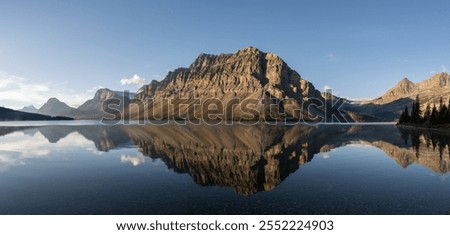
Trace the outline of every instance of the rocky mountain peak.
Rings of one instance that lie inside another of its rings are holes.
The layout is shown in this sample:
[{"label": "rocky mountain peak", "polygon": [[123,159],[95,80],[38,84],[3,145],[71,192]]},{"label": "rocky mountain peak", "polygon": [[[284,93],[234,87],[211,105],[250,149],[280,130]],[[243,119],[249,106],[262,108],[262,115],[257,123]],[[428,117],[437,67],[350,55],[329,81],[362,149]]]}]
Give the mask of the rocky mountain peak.
[{"label": "rocky mountain peak", "polygon": [[419,83],[418,82],[419,89],[440,89],[446,87],[450,88],[450,74],[443,72],[442,73],[438,73],[434,75],[430,78],[426,80]]},{"label": "rocky mountain peak", "polygon": [[390,89],[381,97],[353,106],[349,105],[346,110],[369,116],[372,116],[384,121],[396,121],[406,106],[411,107],[417,96],[419,96],[422,111],[425,110],[428,105],[431,107],[435,106],[439,107],[440,101],[442,98],[446,102],[450,97],[450,74],[446,73],[438,73],[423,81],[415,83],[406,78],[403,79]]},{"label": "rocky mountain peak", "polygon": [[97,90],[94,96],[94,99],[104,100],[112,98],[112,97],[116,96],[115,92],[111,90],[106,88],[102,88],[102,89]]},{"label": "rocky mountain peak", "polygon": [[[189,68],[189,72],[195,74],[199,78],[214,77],[214,74],[225,75],[232,75],[240,79],[234,83],[238,86],[242,85],[244,89],[249,87],[253,88],[261,86],[269,90],[278,85],[279,86],[283,85],[281,81],[285,79],[289,80],[289,78],[293,74],[297,83],[302,78],[295,71],[291,70],[281,58],[272,53],[265,53],[254,47],[247,47],[232,54],[222,54],[218,55],[204,54],[200,54],[200,55]],[[217,76],[216,80],[223,80],[224,76]],[[286,83],[291,82],[286,80]]]},{"label": "rocky mountain peak", "polygon": [[382,96],[380,100],[384,103],[390,102],[396,100],[403,98],[409,98],[414,99],[416,95],[420,96],[424,102],[423,104],[430,102],[430,106],[434,104],[438,101],[440,97],[448,97],[450,90],[450,75],[447,73],[439,73],[434,75],[428,79],[417,83],[413,83],[413,82],[406,78],[402,79],[397,85],[390,89]]},{"label": "rocky mountain peak", "polygon": [[238,50],[236,54],[261,54],[265,53],[261,51],[257,48],[250,46],[243,48],[239,50]]},{"label": "rocky mountain peak", "polygon": [[389,101],[394,100],[399,98],[397,97],[402,97],[407,96],[414,92],[416,85],[411,81],[407,78],[403,78],[400,82],[397,83],[394,87],[390,89],[381,97],[383,101]]},{"label": "rocky mountain peak", "polygon": [[[320,92],[316,90],[312,84],[305,80],[295,71],[290,68],[281,58],[274,54],[263,52],[256,48],[252,47],[246,47],[234,53],[214,55],[201,53],[188,68],[180,68],[168,73],[166,77],[159,83],[155,83],[144,86],[137,98],[147,97],[156,98],[164,98],[180,96],[186,98],[215,99],[220,100],[224,103],[231,99],[245,100],[249,98],[267,102],[273,102],[263,97],[272,97],[281,101],[288,100],[289,107],[279,107],[283,111],[290,112],[288,116],[293,115],[293,110],[299,108],[312,97],[322,99]],[[265,112],[264,107],[260,107],[260,114]],[[152,104],[156,105],[157,101]],[[145,102],[143,105],[145,110]],[[235,111],[238,113],[243,111]],[[136,108],[136,110],[143,108]]]},{"label": "rocky mountain peak", "polygon": [[[99,117],[103,115],[106,110],[110,110],[110,104],[117,108],[120,108],[120,106],[127,106],[129,102],[129,96],[134,96],[134,94],[115,91],[105,88],[97,90],[97,91],[92,99],[88,100],[80,106],[78,108],[79,113],[78,116],[84,118]],[[120,104],[117,103],[119,100]]]},{"label": "rocky mountain peak", "polygon": [[18,111],[26,112],[31,113],[37,113],[38,111],[38,110],[35,106],[31,105],[27,106],[26,106],[19,110]]},{"label": "rocky mountain peak", "polygon": [[406,77],[402,79],[398,84],[398,85],[405,84],[410,84],[414,82],[411,81]]},{"label": "rocky mountain peak", "polygon": [[144,97],[150,97],[154,96],[155,93],[158,88],[160,87],[161,83],[161,82],[154,80],[152,80],[149,85],[144,85],[137,91],[136,96],[135,98],[138,99],[142,100],[146,98]]}]

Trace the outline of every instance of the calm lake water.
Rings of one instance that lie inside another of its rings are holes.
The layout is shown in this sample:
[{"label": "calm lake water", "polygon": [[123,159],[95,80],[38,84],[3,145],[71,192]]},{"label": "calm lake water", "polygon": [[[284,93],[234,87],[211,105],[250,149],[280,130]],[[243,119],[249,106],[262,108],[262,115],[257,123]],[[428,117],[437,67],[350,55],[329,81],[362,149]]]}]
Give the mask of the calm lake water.
[{"label": "calm lake water", "polygon": [[43,123],[30,126],[11,123],[0,123],[0,214],[450,214],[450,133],[398,128],[394,125],[291,126],[271,125],[196,126],[164,125],[122,125],[110,126],[93,123],[60,122],[55,125]]}]

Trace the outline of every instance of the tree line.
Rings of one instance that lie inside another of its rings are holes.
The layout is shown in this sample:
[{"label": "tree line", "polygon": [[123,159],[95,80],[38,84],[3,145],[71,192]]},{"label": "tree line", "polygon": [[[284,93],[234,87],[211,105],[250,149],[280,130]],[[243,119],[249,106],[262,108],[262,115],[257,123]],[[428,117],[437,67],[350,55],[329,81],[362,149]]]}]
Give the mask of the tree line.
[{"label": "tree line", "polygon": [[[450,138],[437,132],[433,131],[423,130],[415,128],[399,128],[400,133],[405,145],[406,146],[410,146],[414,149],[416,154],[416,158],[420,158],[420,149],[425,148],[428,150],[439,151],[439,156],[441,159],[445,157],[445,149],[447,149],[448,157],[450,159]],[[426,142],[421,142],[424,140]]]},{"label": "tree line", "polygon": [[398,124],[407,124],[419,126],[427,126],[427,127],[450,124],[450,97],[447,104],[444,103],[441,96],[438,108],[434,103],[432,109],[429,103],[424,111],[421,110],[419,97],[417,94],[416,99],[413,103],[411,108],[411,112],[409,112],[407,104],[404,110],[401,114],[399,119]]}]

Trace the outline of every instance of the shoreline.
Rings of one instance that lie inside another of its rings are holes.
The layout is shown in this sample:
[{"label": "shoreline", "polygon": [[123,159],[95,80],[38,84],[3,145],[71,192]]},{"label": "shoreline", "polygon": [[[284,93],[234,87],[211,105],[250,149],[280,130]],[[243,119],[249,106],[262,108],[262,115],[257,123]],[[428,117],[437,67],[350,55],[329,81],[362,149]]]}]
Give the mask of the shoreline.
[{"label": "shoreline", "polygon": [[210,125],[214,126],[219,125],[225,125],[229,126],[234,125],[278,125],[295,126],[299,125],[318,126],[366,126],[389,125],[396,125],[395,122],[348,122],[343,123],[335,122],[300,122],[292,121],[293,122],[277,121],[224,121],[213,123],[209,121],[193,122],[186,121],[184,124],[182,120],[145,120],[147,121],[139,120],[122,120],[117,122],[113,120],[106,121],[89,119],[87,120],[46,120],[40,121],[36,120],[32,121],[0,121],[0,127],[23,126],[57,126],[80,125],[104,125],[108,126],[121,125],[170,125]]},{"label": "shoreline", "polygon": [[433,126],[429,127],[421,125],[414,125],[400,124],[396,124],[397,127],[399,127],[407,129],[413,129],[426,130],[430,130],[435,131],[442,132],[450,134],[450,125],[438,126]]}]

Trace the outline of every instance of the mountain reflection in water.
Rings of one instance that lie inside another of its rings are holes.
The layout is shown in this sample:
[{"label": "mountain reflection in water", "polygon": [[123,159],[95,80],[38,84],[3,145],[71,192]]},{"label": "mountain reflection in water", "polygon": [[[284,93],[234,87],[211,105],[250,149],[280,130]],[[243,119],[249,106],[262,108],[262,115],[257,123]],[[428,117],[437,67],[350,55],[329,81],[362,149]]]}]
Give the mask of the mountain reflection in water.
[{"label": "mountain reflection in water", "polygon": [[[81,138],[81,136],[95,145],[96,150],[102,152],[121,147],[135,145],[144,156],[162,160],[168,168],[178,173],[188,174],[198,184],[204,186],[214,186],[231,187],[240,195],[252,195],[259,192],[272,190],[301,166],[311,161],[317,153],[329,151],[336,148],[354,144],[372,146],[378,148],[404,168],[417,163],[439,174],[446,174],[450,169],[450,133],[397,127],[393,125],[321,125],[317,126],[303,125],[290,126],[278,125],[218,125],[214,126],[200,125],[170,125],[90,126],[54,126],[32,127],[0,127],[0,136],[6,136],[16,132],[31,136],[39,133],[52,144],[58,144],[60,140],[68,136]],[[0,143],[0,167],[8,162],[8,146],[13,146],[14,142]],[[121,161],[138,165],[144,161],[143,157],[122,156]]]}]

